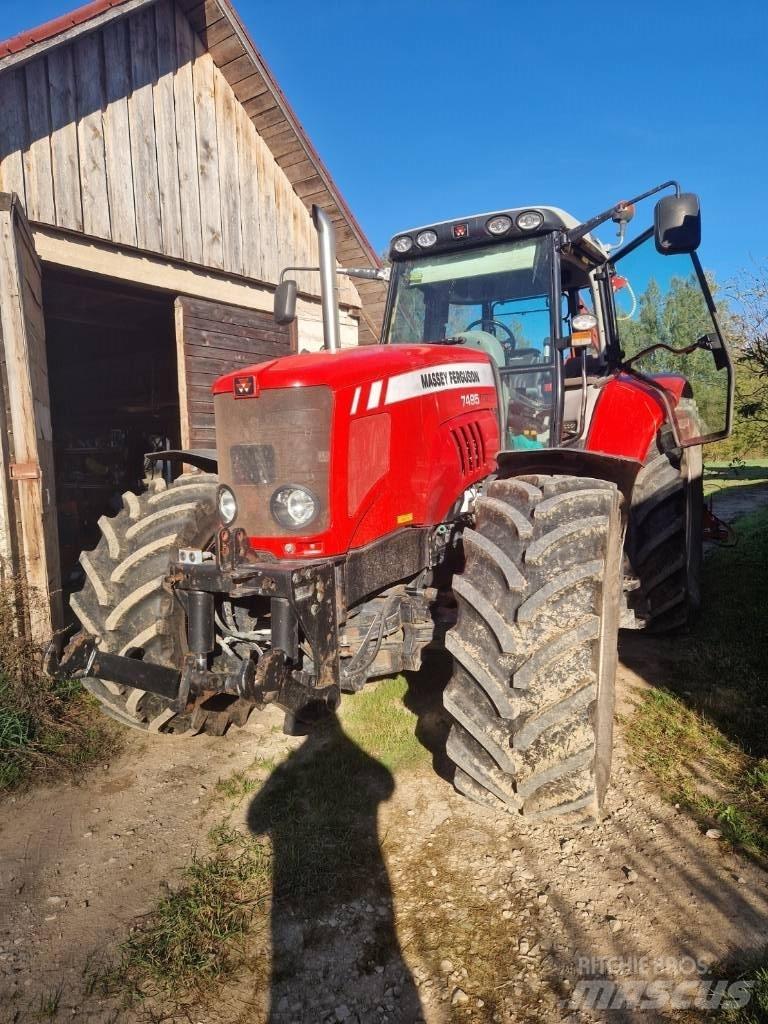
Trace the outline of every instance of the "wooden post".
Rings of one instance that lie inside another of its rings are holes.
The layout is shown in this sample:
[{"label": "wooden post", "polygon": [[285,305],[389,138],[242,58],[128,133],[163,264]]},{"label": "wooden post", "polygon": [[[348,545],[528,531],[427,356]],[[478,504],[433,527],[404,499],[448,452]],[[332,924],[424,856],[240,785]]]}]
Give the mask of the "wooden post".
[{"label": "wooden post", "polygon": [[47,645],[62,624],[61,591],[58,560],[58,544],[46,356],[41,295],[41,270],[27,222],[16,196],[0,194],[0,312],[12,440],[12,462],[3,467],[7,474],[4,485],[11,481],[17,504],[21,537],[23,575],[30,591],[30,624],[32,639],[41,645]]}]

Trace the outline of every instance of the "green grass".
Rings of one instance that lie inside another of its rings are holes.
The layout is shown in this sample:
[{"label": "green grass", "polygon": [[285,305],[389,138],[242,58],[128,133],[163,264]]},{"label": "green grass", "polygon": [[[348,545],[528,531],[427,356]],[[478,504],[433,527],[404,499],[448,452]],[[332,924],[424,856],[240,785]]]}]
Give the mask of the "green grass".
[{"label": "green grass", "polygon": [[730,982],[747,982],[751,989],[749,1000],[746,1005],[740,1007],[728,1005],[727,1001],[716,1011],[708,1016],[719,1024],[768,1024],[768,947],[753,954],[737,960],[727,962],[713,967],[710,973],[713,978],[721,978]]},{"label": "green grass", "polygon": [[345,699],[341,714],[316,726],[300,747],[278,763],[260,758],[246,771],[239,771],[218,782],[215,793],[237,804],[248,798],[247,830],[233,827],[228,816],[210,835],[211,852],[196,859],[182,874],[177,890],[161,898],[121,948],[118,959],[101,980],[108,991],[121,992],[128,1002],[149,997],[162,1003],[163,1012],[180,1013],[184,1005],[207,998],[219,983],[234,978],[247,962],[252,972],[264,954],[259,934],[271,902],[296,906],[304,916],[319,912],[323,906],[386,884],[377,831],[377,809],[395,788],[392,772],[412,770],[429,763],[429,755],[415,736],[416,715],[405,707],[406,681],[398,677]]},{"label": "green grass", "polygon": [[51,992],[40,996],[39,1007],[38,1011],[36,1015],[39,1020],[51,1020],[55,1018],[58,1012],[61,999],[62,991],[61,986]]},{"label": "green grass", "polygon": [[342,706],[341,720],[348,737],[392,772],[429,764],[429,753],[416,737],[414,713],[406,707],[405,698],[408,686],[403,677],[397,677],[364,690],[361,694],[346,697]]},{"label": "green grass", "polygon": [[98,711],[97,702],[86,693],[78,682],[70,680],[54,680],[35,670],[33,665],[21,675],[15,675],[4,665],[0,651],[0,793],[35,782],[55,780],[63,776],[74,777],[84,768],[114,754],[119,747],[119,730]]},{"label": "green grass", "polygon": [[768,509],[738,521],[739,544],[734,548],[717,549],[704,562],[704,612],[689,636],[656,641],[665,676],[663,688],[655,688],[642,697],[626,728],[633,758],[654,775],[668,800],[681,803],[702,825],[719,827],[726,841],[762,862],[768,863],[768,667],[765,648],[768,631],[768,601],[764,598],[768,579]]},{"label": "green grass", "polygon": [[217,979],[234,974],[243,963],[243,941],[251,927],[254,915],[269,899],[271,870],[269,851],[237,830],[224,825],[211,834],[212,853],[194,860],[182,874],[180,888],[160,900],[122,946],[120,959],[100,980],[107,992],[121,992],[135,998],[165,996],[177,998],[198,997]]},{"label": "green grass", "polygon": [[704,492],[706,497],[719,493],[725,493],[737,487],[749,486],[762,483],[768,483],[768,459],[752,458],[748,459],[734,459],[729,462],[706,462],[704,468]]}]

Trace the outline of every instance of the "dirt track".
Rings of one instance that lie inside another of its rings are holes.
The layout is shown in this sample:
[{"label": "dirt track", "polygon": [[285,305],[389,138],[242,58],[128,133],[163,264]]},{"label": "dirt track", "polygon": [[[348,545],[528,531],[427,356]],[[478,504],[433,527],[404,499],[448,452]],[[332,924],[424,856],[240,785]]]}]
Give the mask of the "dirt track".
[{"label": "dirt track", "polygon": [[[571,1014],[560,1002],[583,972],[621,968],[600,958],[689,957],[709,963],[739,948],[768,942],[768,889],[763,872],[722,850],[687,819],[662,802],[626,760],[620,735],[607,821],[577,830],[556,825],[530,827],[508,818],[496,819],[462,800],[440,776],[424,771],[398,778],[391,799],[371,798],[371,829],[377,820],[384,858],[352,896],[310,919],[281,901],[273,908],[272,931],[279,970],[273,984],[271,1021],[449,1021],[564,1020]],[[77,787],[38,791],[3,806],[0,840],[2,1020],[31,1020],[45,997],[61,989],[57,1020],[113,1021],[114,1007],[84,994],[89,958],[103,956],[187,862],[209,826],[222,818],[222,804],[210,792],[215,780],[250,764],[256,754],[269,755],[310,742],[282,737],[274,714],[219,742],[205,737],[192,741],[131,741],[125,754]],[[266,923],[254,945],[253,971],[228,988],[215,1010],[196,1009],[192,1021],[267,1020],[270,933]],[[646,682],[623,667],[619,695],[624,702]],[[236,812],[251,826],[258,798]],[[688,961],[668,965],[684,977]],[[589,1013],[574,1013],[572,1020],[592,1020]],[[637,977],[636,964],[625,963],[624,970]]]},{"label": "dirt track", "polygon": [[711,500],[714,513],[725,522],[732,523],[739,518],[768,505],[768,483],[747,484],[737,487],[728,488],[724,482],[722,491],[715,490],[707,499],[707,503]]}]

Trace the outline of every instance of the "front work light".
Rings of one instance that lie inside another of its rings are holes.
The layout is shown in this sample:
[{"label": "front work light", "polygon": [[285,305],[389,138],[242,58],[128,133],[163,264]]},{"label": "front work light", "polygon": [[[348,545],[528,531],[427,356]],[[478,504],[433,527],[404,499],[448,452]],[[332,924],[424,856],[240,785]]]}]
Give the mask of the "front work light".
[{"label": "front work light", "polygon": [[403,254],[409,251],[413,244],[412,239],[408,236],[401,236],[394,241],[393,248],[397,253]]},{"label": "front work light", "polygon": [[433,246],[437,241],[437,234],[432,230],[426,230],[419,233],[416,238],[416,243],[422,248],[427,248]]},{"label": "front work light", "polygon": [[279,525],[288,530],[296,531],[301,530],[308,526],[319,516],[320,506],[318,499],[308,490],[298,485],[288,485],[280,488],[272,495],[270,506],[272,515]]},{"label": "front work light", "polygon": [[538,211],[525,211],[516,218],[517,227],[527,231],[534,230],[542,225],[544,218],[542,213]]},{"label": "front work light", "polygon": [[494,235],[501,235],[507,232],[512,226],[512,222],[511,218],[505,215],[501,215],[489,219],[486,225],[488,232]]},{"label": "front work light", "polygon": [[217,502],[219,514],[222,521],[225,525],[231,524],[237,516],[237,504],[235,496],[231,490],[222,485],[219,489]]}]

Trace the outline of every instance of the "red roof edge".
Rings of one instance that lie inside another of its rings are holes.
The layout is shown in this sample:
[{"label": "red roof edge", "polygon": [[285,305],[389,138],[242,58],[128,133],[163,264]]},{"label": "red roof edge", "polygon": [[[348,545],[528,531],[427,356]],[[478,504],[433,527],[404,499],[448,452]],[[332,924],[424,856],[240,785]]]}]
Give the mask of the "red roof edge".
[{"label": "red roof edge", "polygon": [[4,41],[0,42],[0,59],[23,51],[32,46],[52,38],[70,29],[81,25],[110,9],[120,6],[128,0],[93,0],[91,2],[33,29],[24,32]]}]

